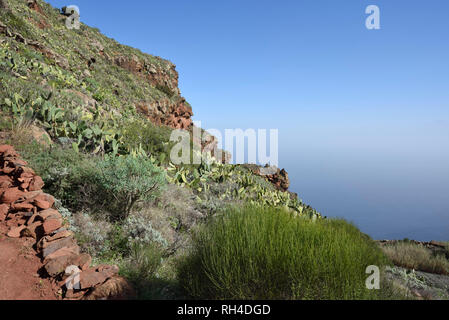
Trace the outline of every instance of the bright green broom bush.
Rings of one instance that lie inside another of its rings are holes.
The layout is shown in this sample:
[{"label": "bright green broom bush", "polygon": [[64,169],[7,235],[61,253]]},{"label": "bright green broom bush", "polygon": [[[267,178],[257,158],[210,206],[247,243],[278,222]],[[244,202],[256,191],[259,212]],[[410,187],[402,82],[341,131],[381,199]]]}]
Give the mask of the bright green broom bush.
[{"label": "bright green broom bush", "polygon": [[280,209],[246,207],[230,209],[195,233],[191,252],[180,261],[178,278],[187,296],[197,299],[376,299],[382,296],[384,290],[368,290],[365,285],[367,277],[366,268],[371,265],[383,266],[388,263],[382,252],[370,238],[362,233],[354,226],[342,220],[321,220],[314,222],[307,219],[296,217]]}]

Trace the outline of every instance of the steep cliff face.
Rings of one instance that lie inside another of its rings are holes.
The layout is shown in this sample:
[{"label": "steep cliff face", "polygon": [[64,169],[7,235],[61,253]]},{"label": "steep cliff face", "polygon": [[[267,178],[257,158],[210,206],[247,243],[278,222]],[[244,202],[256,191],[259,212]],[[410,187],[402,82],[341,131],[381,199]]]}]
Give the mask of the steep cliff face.
[{"label": "steep cliff face", "polygon": [[135,104],[138,111],[146,116],[158,125],[166,125],[172,128],[188,130],[192,129],[192,118],[193,114],[191,106],[187,102],[181,95],[178,85],[178,75],[175,65],[168,61],[164,67],[153,64],[149,60],[144,58],[141,61],[136,55],[128,56],[119,55],[111,59],[115,64],[127,70],[146,81],[152,86],[166,94],[168,97],[155,100],[156,101],[140,101]]}]

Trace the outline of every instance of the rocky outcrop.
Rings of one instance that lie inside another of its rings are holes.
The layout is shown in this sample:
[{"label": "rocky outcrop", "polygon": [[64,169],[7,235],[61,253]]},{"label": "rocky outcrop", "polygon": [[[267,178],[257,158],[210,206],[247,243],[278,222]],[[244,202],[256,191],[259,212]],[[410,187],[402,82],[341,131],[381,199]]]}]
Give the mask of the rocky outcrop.
[{"label": "rocky outcrop", "polygon": [[290,185],[290,181],[287,173],[285,169],[280,169],[276,167],[268,167],[270,166],[262,167],[254,165],[246,165],[254,174],[261,176],[265,178],[270,182],[279,190],[284,191],[288,191]]},{"label": "rocky outcrop", "polygon": [[152,85],[165,93],[169,96],[174,95],[180,96],[180,91],[178,87],[178,80],[179,76],[176,70],[176,66],[168,61],[164,61],[164,67],[157,64],[153,63],[147,59],[141,58],[134,55],[130,56],[126,56],[118,55],[113,58],[113,62],[117,65],[148,81]]},{"label": "rocky outcrop", "polygon": [[41,14],[43,14],[41,7],[39,5],[36,0],[27,0],[27,5],[30,9],[35,11]]},{"label": "rocky outcrop", "polygon": [[136,104],[136,108],[140,113],[144,115],[154,123],[158,125],[165,125],[175,129],[191,130],[193,123],[191,118],[193,115],[192,109],[183,98],[179,98],[176,102],[169,99],[162,99],[151,103],[143,102]]},{"label": "rocky outcrop", "polygon": [[[140,102],[136,103],[136,109],[141,113],[158,125],[165,125],[175,129],[191,130],[192,126],[192,119],[193,113],[191,107],[181,95],[178,85],[178,80],[179,76],[176,70],[176,66],[170,62],[165,60],[163,64],[157,64],[147,59],[138,57],[134,55],[130,56],[117,55],[112,59],[115,64],[148,81],[149,84],[161,92],[165,94],[166,98],[161,98],[152,102]],[[97,49],[101,52],[101,48]]]},{"label": "rocky outcrop", "polygon": [[80,253],[80,249],[71,231],[67,230],[63,216],[56,210],[52,208],[56,199],[42,191],[44,184],[43,180],[32,169],[27,167],[27,163],[20,159],[19,155],[12,146],[2,145],[0,149],[0,223],[5,224],[9,229],[7,236],[11,238],[27,237],[35,240],[35,248],[42,260],[43,268],[49,277],[53,278],[66,299],[81,299],[85,298],[106,299],[116,299],[133,297],[133,290],[130,284],[123,278],[118,278],[118,267],[104,265],[95,267],[91,267],[92,258],[87,254]]}]

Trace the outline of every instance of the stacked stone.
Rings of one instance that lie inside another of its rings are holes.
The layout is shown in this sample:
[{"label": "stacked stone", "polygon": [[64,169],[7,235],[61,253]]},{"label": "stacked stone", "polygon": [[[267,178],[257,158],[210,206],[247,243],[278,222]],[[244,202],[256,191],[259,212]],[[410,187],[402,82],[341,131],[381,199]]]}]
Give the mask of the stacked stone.
[{"label": "stacked stone", "polygon": [[[64,225],[64,220],[61,214],[53,208],[56,199],[42,191],[44,184],[43,180],[31,168],[27,167],[27,162],[23,161],[13,147],[8,145],[1,145],[0,150],[0,223],[6,224],[9,229],[7,236],[11,238],[30,237],[36,240],[35,248],[42,259],[43,267],[49,276],[54,279],[63,292],[66,299],[113,299],[128,298],[133,296],[132,288],[125,279],[118,276],[118,267],[105,265],[94,267],[90,266],[92,259],[90,255],[81,253],[73,234]],[[70,276],[72,280],[68,286],[66,279]],[[70,268],[70,274],[65,273]]]}]

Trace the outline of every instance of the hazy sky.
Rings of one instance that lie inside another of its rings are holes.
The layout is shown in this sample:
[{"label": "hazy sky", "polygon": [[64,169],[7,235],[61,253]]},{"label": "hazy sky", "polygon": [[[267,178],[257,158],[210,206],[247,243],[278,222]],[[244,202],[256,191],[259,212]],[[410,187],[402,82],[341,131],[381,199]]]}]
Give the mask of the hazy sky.
[{"label": "hazy sky", "polygon": [[[377,238],[449,239],[449,0],[411,0],[311,0],[273,1],[257,0],[107,1],[75,0],[71,2],[54,0],[48,2],[58,7],[71,4],[78,5],[81,11],[81,20],[120,42],[173,61],[178,67],[181,92],[193,106],[195,117],[206,128],[278,128],[280,137],[280,165],[290,173],[292,188],[303,199],[329,216],[341,216],[353,221],[364,231]],[[365,8],[372,4],[379,6],[381,13],[381,30],[367,30],[365,26]]]}]

